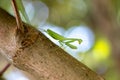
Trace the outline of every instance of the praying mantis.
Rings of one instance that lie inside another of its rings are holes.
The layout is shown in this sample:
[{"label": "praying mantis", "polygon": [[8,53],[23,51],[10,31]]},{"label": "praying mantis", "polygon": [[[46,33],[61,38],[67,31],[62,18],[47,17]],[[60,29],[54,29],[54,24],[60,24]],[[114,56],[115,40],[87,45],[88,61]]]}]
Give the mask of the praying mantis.
[{"label": "praying mantis", "polygon": [[82,39],[72,38],[67,38],[49,29],[48,28],[45,32],[49,35],[56,40],[58,40],[61,45],[63,46],[63,44],[64,44],[71,48],[72,49],[76,49],[78,48],[70,43],[77,41],[78,41],[79,45],[82,41]]},{"label": "praying mantis", "polygon": [[[72,49],[77,49],[77,47],[70,43],[76,42],[74,41],[78,41],[78,43],[79,45],[82,41],[82,39],[72,38],[67,38],[49,29],[43,31],[47,32],[46,33],[56,40],[59,40],[57,41],[61,44],[60,45],[64,46],[62,45],[64,44]],[[29,24],[30,22],[28,16],[27,18],[27,13],[25,11],[22,1],[20,0],[18,5],[18,3],[17,3],[19,8],[18,9],[20,10],[24,17],[26,21],[28,21]]]}]

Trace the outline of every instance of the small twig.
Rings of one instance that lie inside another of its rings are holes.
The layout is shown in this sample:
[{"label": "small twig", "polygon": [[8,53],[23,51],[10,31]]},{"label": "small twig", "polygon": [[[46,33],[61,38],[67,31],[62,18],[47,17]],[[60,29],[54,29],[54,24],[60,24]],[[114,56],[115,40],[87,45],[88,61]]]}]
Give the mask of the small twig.
[{"label": "small twig", "polygon": [[4,68],[4,70],[3,68],[1,72],[0,70],[0,76],[2,76],[7,69],[8,69],[11,64],[9,62]]},{"label": "small twig", "polygon": [[16,0],[12,0],[12,2],[11,0],[14,11],[17,24],[17,28],[23,32],[24,32],[23,24],[21,19],[20,16],[16,3]]}]

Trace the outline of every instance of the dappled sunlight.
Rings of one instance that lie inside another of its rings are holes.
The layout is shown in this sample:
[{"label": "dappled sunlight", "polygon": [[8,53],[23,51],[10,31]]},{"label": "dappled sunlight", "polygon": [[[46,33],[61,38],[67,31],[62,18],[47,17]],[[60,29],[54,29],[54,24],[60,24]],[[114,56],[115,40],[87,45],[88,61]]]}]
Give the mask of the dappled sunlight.
[{"label": "dappled sunlight", "polygon": [[98,38],[95,43],[93,47],[90,51],[86,52],[85,51],[84,59],[82,61],[87,65],[92,68],[96,67],[98,67],[94,65],[98,65],[102,63],[106,65],[110,65],[105,63],[107,62],[111,63],[111,60],[109,60],[110,58],[111,53],[110,55],[111,51],[111,46],[109,42],[109,40],[108,40],[104,37],[100,37],[102,38]]},{"label": "dappled sunlight", "polygon": [[104,38],[100,38],[102,39],[98,39],[96,42],[96,45],[95,43],[92,53],[93,51],[93,55],[96,60],[101,60],[106,59],[110,56],[111,50],[110,44],[109,41]]}]

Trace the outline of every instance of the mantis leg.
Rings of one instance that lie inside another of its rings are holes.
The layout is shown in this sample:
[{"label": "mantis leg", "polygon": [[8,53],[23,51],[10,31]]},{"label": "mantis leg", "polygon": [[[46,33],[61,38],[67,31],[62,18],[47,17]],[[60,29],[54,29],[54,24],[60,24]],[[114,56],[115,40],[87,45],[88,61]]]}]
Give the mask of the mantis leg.
[{"label": "mantis leg", "polygon": [[65,46],[66,45],[73,49],[77,49],[77,47],[69,43],[75,42],[73,41],[75,40],[70,40],[72,41],[65,42]]},{"label": "mantis leg", "polygon": [[63,46],[63,42],[59,41],[60,45]]}]

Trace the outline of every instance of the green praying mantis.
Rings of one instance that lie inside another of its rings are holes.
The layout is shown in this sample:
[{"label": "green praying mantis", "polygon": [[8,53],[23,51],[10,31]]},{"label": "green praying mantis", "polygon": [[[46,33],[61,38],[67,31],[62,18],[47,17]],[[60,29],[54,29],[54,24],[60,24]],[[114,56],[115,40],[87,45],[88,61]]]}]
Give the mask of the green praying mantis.
[{"label": "green praying mantis", "polygon": [[63,44],[64,44],[71,48],[72,49],[76,49],[78,48],[70,43],[77,41],[78,41],[79,45],[82,41],[82,39],[72,38],[67,38],[49,29],[45,30],[46,33],[56,40],[58,40],[61,45],[63,46]]},{"label": "green praying mantis", "polygon": [[[49,29],[43,31],[47,32],[46,33],[56,40],[58,40],[61,45],[63,46],[63,44],[64,44],[71,48],[72,49],[77,49],[77,47],[70,43],[76,42],[74,41],[78,41],[79,45],[82,41],[82,39],[72,38],[67,38]],[[21,0],[18,0],[17,3],[19,11],[21,11],[21,12],[23,15],[25,19],[28,23],[30,23],[29,19],[25,10],[23,4]],[[18,5],[18,3],[19,3],[19,4]]]}]

